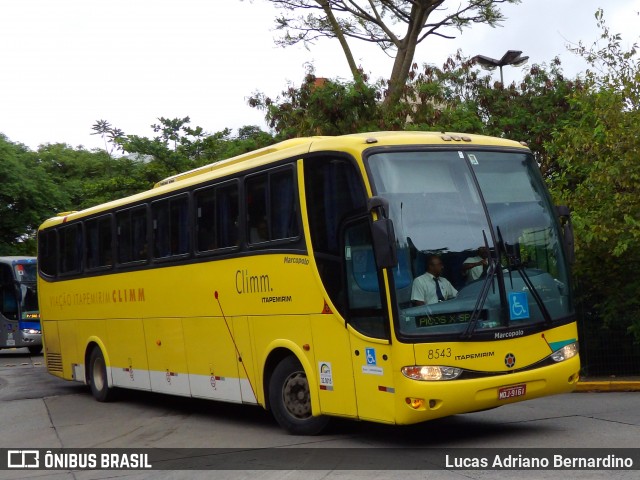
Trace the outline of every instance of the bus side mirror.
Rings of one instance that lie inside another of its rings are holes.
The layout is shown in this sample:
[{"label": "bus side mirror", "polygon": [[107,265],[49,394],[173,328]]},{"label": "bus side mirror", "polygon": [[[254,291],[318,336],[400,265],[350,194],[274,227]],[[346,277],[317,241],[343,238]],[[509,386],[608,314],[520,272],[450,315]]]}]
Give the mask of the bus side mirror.
[{"label": "bus side mirror", "polygon": [[398,262],[397,258],[396,239],[392,220],[387,218],[388,204],[387,200],[381,197],[373,197],[369,199],[367,204],[369,212],[376,212],[377,216],[377,220],[371,222],[371,227],[373,248],[376,262],[378,269],[397,267]]},{"label": "bus side mirror", "polygon": [[558,216],[562,230],[563,237],[562,237],[566,253],[568,262],[572,264],[575,262],[575,253],[574,234],[570,216],[570,209],[566,206],[556,206],[556,212]]}]

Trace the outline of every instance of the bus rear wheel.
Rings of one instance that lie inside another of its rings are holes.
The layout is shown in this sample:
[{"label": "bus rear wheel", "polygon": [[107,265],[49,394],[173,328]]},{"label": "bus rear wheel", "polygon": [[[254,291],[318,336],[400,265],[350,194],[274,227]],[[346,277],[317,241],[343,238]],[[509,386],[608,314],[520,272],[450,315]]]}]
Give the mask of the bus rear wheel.
[{"label": "bus rear wheel", "polygon": [[30,354],[31,355],[36,355],[40,354],[42,350],[42,346],[29,346],[27,347]]},{"label": "bus rear wheel", "polygon": [[107,402],[113,399],[113,388],[108,387],[108,379],[107,375],[106,364],[103,353],[99,347],[95,347],[91,353],[89,363],[89,381],[92,394],[96,400],[103,402]]},{"label": "bus rear wheel", "polygon": [[323,416],[312,416],[311,400],[308,380],[303,367],[295,357],[289,356],[281,361],[274,370],[269,383],[269,400],[272,413],[277,422],[290,433],[298,435],[317,435],[327,426],[329,419]]}]

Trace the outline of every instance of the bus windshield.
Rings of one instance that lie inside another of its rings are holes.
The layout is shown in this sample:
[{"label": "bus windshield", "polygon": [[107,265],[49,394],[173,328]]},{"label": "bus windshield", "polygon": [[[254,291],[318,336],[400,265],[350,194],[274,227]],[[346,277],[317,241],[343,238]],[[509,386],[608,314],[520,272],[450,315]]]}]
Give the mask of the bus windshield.
[{"label": "bus windshield", "polygon": [[16,281],[18,282],[20,294],[20,306],[24,316],[26,314],[31,314],[38,311],[38,301],[36,280],[37,278],[37,267],[36,263],[18,263],[14,265],[14,270]]},{"label": "bus windshield", "polygon": [[369,155],[368,162],[376,194],[389,200],[389,217],[393,220],[398,248],[398,265],[394,270],[395,296],[399,309],[398,329],[402,337],[462,338],[485,332],[500,337],[500,330],[534,327],[564,319],[572,313],[568,274],[559,236],[559,229],[542,179],[530,153],[515,151],[477,150],[386,151]]}]

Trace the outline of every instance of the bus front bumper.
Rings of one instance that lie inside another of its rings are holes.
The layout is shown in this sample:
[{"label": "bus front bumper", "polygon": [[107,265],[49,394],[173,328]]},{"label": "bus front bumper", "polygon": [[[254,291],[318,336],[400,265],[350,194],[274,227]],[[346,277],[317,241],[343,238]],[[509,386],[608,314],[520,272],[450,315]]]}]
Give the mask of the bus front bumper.
[{"label": "bus front bumper", "polygon": [[464,380],[433,381],[429,382],[409,379],[397,371],[396,386],[396,424],[412,424],[447,416],[485,410],[508,404],[541,397],[573,391],[579,378],[580,363],[579,355],[557,364],[510,374],[504,374],[488,377]]},{"label": "bus front bumper", "polygon": [[42,334],[29,331],[30,329],[20,331],[17,339],[15,347],[17,348],[33,346],[42,346]]}]

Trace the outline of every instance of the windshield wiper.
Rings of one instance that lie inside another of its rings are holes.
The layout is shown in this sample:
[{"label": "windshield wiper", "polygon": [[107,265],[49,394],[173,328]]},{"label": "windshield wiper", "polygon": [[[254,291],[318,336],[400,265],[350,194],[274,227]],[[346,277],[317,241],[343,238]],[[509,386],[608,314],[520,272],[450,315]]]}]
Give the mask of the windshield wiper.
[{"label": "windshield wiper", "polygon": [[539,308],[547,325],[552,324],[552,318],[537,289],[531,281],[529,276],[526,272],[526,269],[518,257],[514,254],[509,254],[506,248],[499,226],[496,227],[498,238],[498,245],[504,253],[509,263],[509,273],[512,289],[513,287],[513,280],[511,277],[511,267],[515,268],[520,274],[520,275]]},{"label": "windshield wiper", "polygon": [[485,302],[488,295],[490,285],[493,285],[493,278],[496,272],[496,266],[498,262],[491,256],[485,231],[483,229],[483,234],[485,247],[488,254],[489,263],[485,278],[475,304],[467,327],[461,336],[462,338],[471,337],[475,329],[481,314]]}]

